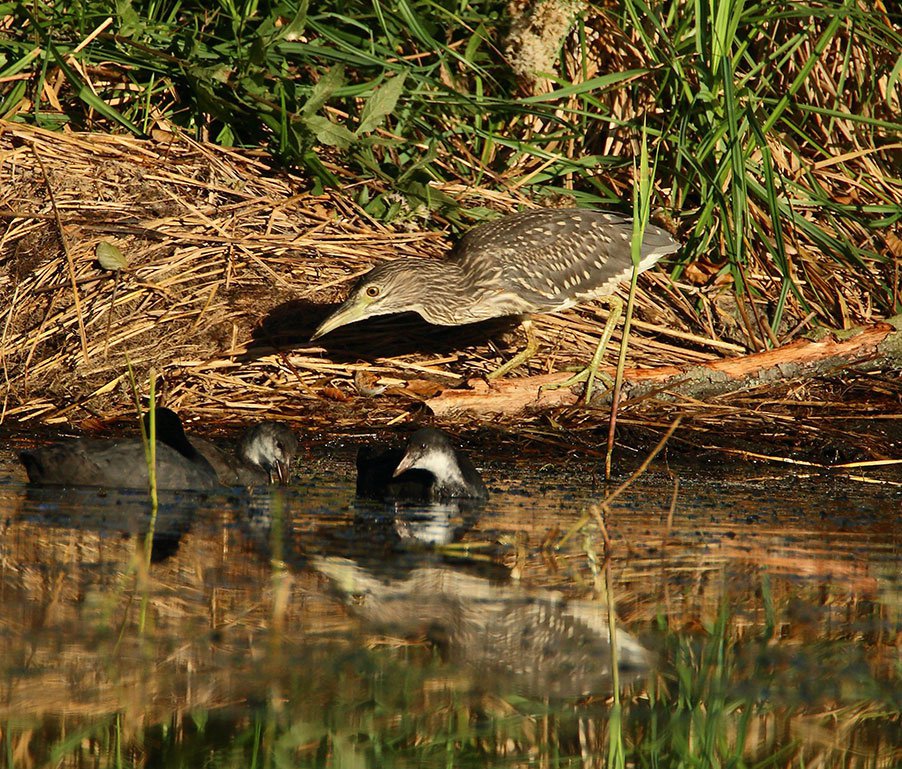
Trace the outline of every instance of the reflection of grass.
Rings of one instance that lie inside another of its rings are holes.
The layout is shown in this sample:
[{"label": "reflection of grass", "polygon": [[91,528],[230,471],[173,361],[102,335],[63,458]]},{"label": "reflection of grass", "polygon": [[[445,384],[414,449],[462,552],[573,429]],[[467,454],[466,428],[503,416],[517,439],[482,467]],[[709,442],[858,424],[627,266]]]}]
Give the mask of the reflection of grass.
[{"label": "reflection of grass", "polygon": [[[695,643],[693,639],[674,635],[668,638],[669,652],[673,654],[672,680],[668,683],[663,678],[649,689],[647,728],[659,738],[649,745],[648,757],[655,762],[680,756],[692,757],[689,765],[706,766],[742,766],[746,747],[755,741],[750,739],[749,728],[757,703],[728,695],[737,671],[732,663],[729,643],[726,636],[728,618],[725,606],[704,643]],[[757,765],[769,766],[777,762],[777,756],[773,755]],[[640,716],[637,721],[640,725],[644,719]]]},{"label": "reflection of grass", "polygon": [[[172,715],[133,734],[122,753],[135,762],[116,760],[116,720],[109,717],[64,726],[79,735],[78,741],[61,735],[53,753],[61,760],[78,757],[89,743],[99,751],[99,766],[164,765],[168,767],[195,767],[201,761],[221,767],[312,766],[412,766],[563,765],[607,766],[607,732],[616,713],[605,702],[562,703],[535,701],[490,693],[472,694],[473,681],[450,669],[428,645],[382,644],[368,647],[334,641],[278,668],[263,663],[257,689],[243,694],[262,697],[253,705],[234,695],[217,706],[173,710]],[[773,653],[772,645],[761,639],[739,640],[729,610],[725,605],[711,627],[695,633],[664,631],[661,670],[649,678],[647,688],[637,684],[625,691],[621,714],[624,739],[624,765],[640,767],[852,767],[890,769],[895,748],[891,689],[860,679],[844,694],[827,689],[806,699],[799,688],[802,678],[816,686],[817,670],[828,670],[827,677],[854,672],[843,668],[849,645],[815,646],[797,650],[812,656],[805,668],[793,668],[792,658]],[[65,727],[44,723],[49,734]]]},{"label": "reflection of grass", "polygon": [[140,630],[143,634],[146,621],[149,596],[146,588],[148,571],[150,567],[159,504],[156,468],[156,431],[155,374],[152,368],[149,373],[147,425],[145,426],[136,379],[130,361],[127,360],[128,373],[138,419],[147,468],[148,484],[151,506],[151,513],[147,531],[144,540],[143,561],[138,565],[139,571],[143,576],[142,582],[145,586],[143,593],[141,607]]},{"label": "reflection of grass", "polygon": [[[633,756],[640,766],[841,766],[854,765],[884,767],[893,766],[893,717],[887,709],[892,700],[892,684],[881,685],[867,666],[853,663],[855,647],[846,643],[816,644],[787,651],[767,640],[766,629],[760,638],[738,642],[729,609],[725,603],[712,626],[700,634],[665,632],[662,674],[651,679],[647,699],[634,700],[627,716]],[[833,684],[844,680],[845,692]],[[874,730],[868,721],[882,724]],[[868,756],[868,760],[856,765],[856,760]]]},{"label": "reflection of grass", "polygon": [[[40,605],[40,620],[32,618],[26,651],[5,653],[0,670],[16,719],[4,712],[1,752],[10,766],[33,765],[55,765],[200,767],[336,766],[351,763],[370,766],[605,766],[612,711],[607,701],[547,702],[498,693],[484,678],[448,662],[431,646],[357,636],[358,626],[309,571],[291,565],[291,529],[273,525],[266,558],[248,557],[248,543],[237,534],[239,520],[217,518],[209,531],[195,529],[171,563],[155,564],[148,576],[152,632],[141,635],[136,612],[127,612],[128,590],[121,590],[113,614],[122,614],[122,639],[97,627],[98,595],[111,602],[110,570],[129,563],[130,547],[117,540],[98,540],[95,554],[89,534],[79,533],[80,562],[72,564],[72,531],[38,529],[24,520],[7,533],[4,569],[4,622],[26,613],[13,600],[15,574],[24,578],[22,606]],[[621,718],[626,767],[772,767],[834,769],[887,769],[897,766],[898,695],[894,691],[892,643],[885,605],[850,599],[845,585],[822,577],[807,583],[779,576],[739,581],[736,567],[722,583],[710,578],[724,569],[682,560],[678,530],[668,546],[673,605],[665,610],[654,634],[660,660],[655,674],[623,689]],[[630,617],[631,608],[660,599],[656,575],[643,565],[625,580],[620,569],[633,555],[624,547],[613,567],[622,628],[653,627],[652,610]],[[48,715],[67,707],[66,718]],[[31,683],[31,700],[20,694]]]}]

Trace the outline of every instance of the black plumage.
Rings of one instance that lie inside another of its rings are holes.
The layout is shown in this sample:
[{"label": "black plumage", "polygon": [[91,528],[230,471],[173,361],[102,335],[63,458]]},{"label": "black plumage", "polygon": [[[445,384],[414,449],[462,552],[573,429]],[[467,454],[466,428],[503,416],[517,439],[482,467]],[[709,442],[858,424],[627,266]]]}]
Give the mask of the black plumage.
[{"label": "black plumage", "polygon": [[478,471],[464,454],[456,451],[445,433],[433,428],[421,428],[412,434],[406,446],[402,449],[383,446],[363,446],[357,453],[357,493],[359,497],[400,500],[439,501],[453,499],[467,499],[484,500],[488,498],[488,491]]}]

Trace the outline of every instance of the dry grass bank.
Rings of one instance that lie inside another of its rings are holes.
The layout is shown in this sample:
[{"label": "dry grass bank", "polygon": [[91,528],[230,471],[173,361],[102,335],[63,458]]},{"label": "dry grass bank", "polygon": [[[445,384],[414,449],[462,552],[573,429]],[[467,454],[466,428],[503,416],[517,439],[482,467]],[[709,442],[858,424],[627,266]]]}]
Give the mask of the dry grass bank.
[{"label": "dry grass bank", "polygon": [[[293,420],[312,430],[333,431],[364,422],[379,425],[428,416],[422,402],[444,387],[455,386],[498,366],[508,351],[495,345],[506,336],[518,349],[523,339],[506,324],[440,330],[414,320],[382,319],[325,339],[326,348],[308,342],[310,332],[343,295],[350,279],[379,261],[409,255],[441,255],[450,243],[434,221],[410,219],[392,230],[371,220],[352,200],[352,188],[309,194],[309,180],[273,167],[264,153],[229,150],[168,133],[150,142],[123,136],[53,133],[13,123],[0,127],[0,307],[0,361],[3,379],[0,417],[6,426],[35,422],[89,426],[133,413],[125,365],[130,360],[143,383],[152,368],[158,375],[164,404],[214,423],[235,424],[263,416]],[[720,320],[726,291],[670,281],[660,268],[640,280],[638,321],[630,347],[630,366],[693,365],[748,351]],[[819,404],[844,409],[833,385],[788,380],[722,396],[709,403],[650,396],[633,409],[633,419],[654,428],[676,410],[688,410],[705,436],[722,427],[725,414],[744,430],[790,412],[817,412]],[[591,307],[536,319],[542,349],[523,374],[557,371],[586,361],[603,324]],[[841,387],[855,395],[857,414],[890,412],[900,396],[898,382],[878,370],[845,377]],[[443,190],[468,205],[511,210],[527,201],[486,191],[450,185]],[[607,420],[607,411],[563,408],[554,411],[555,422],[592,429]],[[128,267],[116,273],[101,269],[95,253],[100,243],[114,244],[127,259]],[[545,419],[542,412],[506,419],[510,425]],[[388,389],[373,397],[372,385]]]}]

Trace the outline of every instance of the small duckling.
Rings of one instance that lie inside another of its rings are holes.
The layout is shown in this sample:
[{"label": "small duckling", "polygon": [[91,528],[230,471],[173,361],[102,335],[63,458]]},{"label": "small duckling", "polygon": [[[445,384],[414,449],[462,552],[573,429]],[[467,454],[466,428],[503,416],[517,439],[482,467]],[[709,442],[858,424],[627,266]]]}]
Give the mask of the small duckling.
[{"label": "small duckling", "polygon": [[397,449],[362,447],[357,456],[357,495],[363,497],[433,501],[456,499],[486,500],[488,496],[487,488],[478,472],[466,456],[457,452],[446,434],[434,428],[421,428],[412,434],[405,449]]}]

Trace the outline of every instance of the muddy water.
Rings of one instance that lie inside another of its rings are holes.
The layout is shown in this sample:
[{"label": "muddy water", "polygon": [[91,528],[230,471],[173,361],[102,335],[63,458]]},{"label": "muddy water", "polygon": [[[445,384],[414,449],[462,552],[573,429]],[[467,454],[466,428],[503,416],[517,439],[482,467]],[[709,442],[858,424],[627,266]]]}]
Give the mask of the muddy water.
[{"label": "muddy water", "polygon": [[[902,567],[899,486],[846,479],[811,478],[748,467],[669,471],[656,467],[613,503],[602,519],[611,541],[610,590],[615,602],[616,667],[606,604],[604,548],[598,519],[585,511],[603,491],[591,488],[589,467],[497,461],[485,470],[493,497],[484,507],[430,506],[399,508],[354,501],[349,452],[322,450],[296,468],[300,480],[285,490],[163,496],[155,521],[143,493],[28,488],[11,445],[0,452],[0,755],[12,766],[201,766],[339,765],[372,766],[603,765],[617,723],[629,763],[740,762],[781,766],[892,767],[900,762],[899,639],[902,635]],[[612,703],[615,666],[622,711]]]}]

